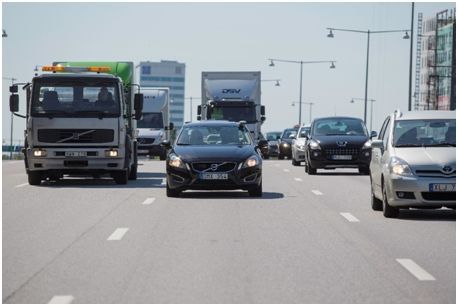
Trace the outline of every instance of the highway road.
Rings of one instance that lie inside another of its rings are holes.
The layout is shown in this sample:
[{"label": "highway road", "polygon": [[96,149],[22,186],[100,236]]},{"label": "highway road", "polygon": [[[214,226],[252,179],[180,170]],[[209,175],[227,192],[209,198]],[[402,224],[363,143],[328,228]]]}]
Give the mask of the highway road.
[{"label": "highway road", "polygon": [[3,222],[3,303],[456,303],[456,214],[454,210],[423,211],[419,210],[401,211],[400,219],[387,219],[370,208],[369,176],[358,175],[354,170],[321,171],[315,176],[306,175],[303,167],[293,167],[290,161],[269,160],[264,162],[263,182],[264,194],[262,198],[250,198],[246,192],[190,192],[175,200],[165,196],[165,162],[142,160],[137,181],[132,181],[126,186],[116,185],[112,180],[72,178],[35,186],[28,185],[22,161],[3,162],[2,178]]}]

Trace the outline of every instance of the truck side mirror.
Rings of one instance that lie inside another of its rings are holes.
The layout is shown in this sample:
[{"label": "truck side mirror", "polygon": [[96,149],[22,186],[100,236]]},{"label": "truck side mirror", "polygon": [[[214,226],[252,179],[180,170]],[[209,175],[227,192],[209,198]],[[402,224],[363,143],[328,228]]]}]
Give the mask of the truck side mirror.
[{"label": "truck side mirror", "polygon": [[265,106],[261,105],[261,110],[260,108],[261,116],[265,116]]},{"label": "truck side mirror", "polygon": [[17,94],[13,94],[11,95],[10,96],[10,111],[14,113],[19,111],[19,96]]},{"label": "truck side mirror", "polygon": [[142,117],[143,101],[143,94],[137,93],[134,97],[134,105],[135,115],[135,119],[138,120]]},{"label": "truck side mirror", "polygon": [[160,146],[164,147],[165,149],[169,149],[171,148],[171,144],[169,140],[163,140],[160,144]]},{"label": "truck side mirror", "polygon": [[262,123],[263,122],[267,119],[265,118],[267,117],[263,116],[260,118]]},{"label": "truck side mirror", "polygon": [[[198,119],[201,115],[202,108],[201,105],[198,105],[197,107],[197,111]],[[200,120],[199,118],[198,120]]]},{"label": "truck side mirror", "polygon": [[13,85],[9,87],[10,94],[11,93],[17,93],[18,91],[18,87],[17,85]]}]

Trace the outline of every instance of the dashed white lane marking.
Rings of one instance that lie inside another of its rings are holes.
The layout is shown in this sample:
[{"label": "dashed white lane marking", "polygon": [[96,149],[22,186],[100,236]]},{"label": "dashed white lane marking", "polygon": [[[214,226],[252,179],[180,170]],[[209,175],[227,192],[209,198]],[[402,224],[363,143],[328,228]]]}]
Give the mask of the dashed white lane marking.
[{"label": "dashed white lane marking", "polygon": [[16,184],[15,188],[20,188],[28,185],[28,183],[25,183],[17,185]]},{"label": "dashed white lane marking", "polygon": [[290,170],[288,169],[283,169],[284,172],[290,172]]},{"label": "dashed white lane marking", "polygon": [[297,177],[293,179],[296,181],[300,182],[303,180],[301,178],[297,178]]},{"label": "dashed white lane marking", "polygon": [[114,240],[121,240],[126,233],[129,229],[127,228],[117,228],[110,236],[107,240],[109,241]]},{"label": "dashed white lane marking", "polygon": [[350,213],[344,212],[340,213],[340,215],[341,215],[350,222],[360,222],[360,220],[358,219]]},{"label": "dashed white lane marking", "polygon": [[406,259],[396,259],[398,263],[399,263],[419,280],[422,281],[432,281],[436,280],[433,276],[426,271],[413,261],[413,260],[405,258]]},{"label": "dashed white lane marking", "polygon": [[144,205],[148,205],[152,204],[155,200],[155,198],[148,198],[141,204]]},{"label": "dashed white lane marking", "polygon": [[60,296],[55,296],[47,303],[50,304],[70,304],[74,299],[74,297],[70,295],[64,295]]},{"label": "dashed white lane marking", "polygon": [[316,195],[323,195],[323,193],[318,190],[311,190],[313,194],[314,193]]}]

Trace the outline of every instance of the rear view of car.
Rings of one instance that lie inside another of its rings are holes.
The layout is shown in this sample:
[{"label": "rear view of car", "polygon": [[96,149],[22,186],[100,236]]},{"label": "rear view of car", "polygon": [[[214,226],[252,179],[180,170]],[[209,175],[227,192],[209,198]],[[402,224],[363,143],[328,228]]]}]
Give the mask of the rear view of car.
[{"label": "rear view of car", "polygon": [[403,114],[396,112],[388,117],[383,124],[379,137],[372,142],[373,152],[370,166],[371,178],[372,208],[376,210],[383,210],[384,217],[397,217],[401,208],[436,208],[447,207],[455,209],[456,205],[456,127],[455,112],[445,111],[424,111],[420,112],[410,112]]},{"label": "rear view of car", "polygon": [[279,156],[278,155],[279,152],[278,147],[278,141],[281,137],[282,132],[268,132],[266,135],[266,139],[268,142],[268,151],[269,157]]}]

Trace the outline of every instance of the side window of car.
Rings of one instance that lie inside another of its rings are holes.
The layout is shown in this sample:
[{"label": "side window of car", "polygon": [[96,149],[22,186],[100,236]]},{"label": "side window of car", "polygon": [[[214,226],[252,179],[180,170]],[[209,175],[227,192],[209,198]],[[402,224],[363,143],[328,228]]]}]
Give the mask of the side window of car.
[{"label": "side window of car", "polygon": [[387,124],[386,124],[384,133],[383,138],[384,149],[386,150],[388,147],[388,140],[390,132],[390,118],[388,118]]}]

